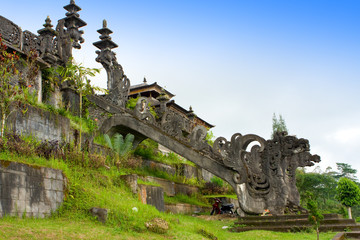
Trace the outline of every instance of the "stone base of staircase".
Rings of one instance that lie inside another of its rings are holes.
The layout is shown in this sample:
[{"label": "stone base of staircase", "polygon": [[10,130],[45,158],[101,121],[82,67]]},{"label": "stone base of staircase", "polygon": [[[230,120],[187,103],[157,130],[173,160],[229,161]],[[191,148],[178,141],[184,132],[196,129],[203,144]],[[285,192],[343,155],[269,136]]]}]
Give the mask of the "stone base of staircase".
[{"label": "stone base of staircase", "polygon": [[356,231],[354,232],[343,232],[336,234],[336,236],[331,240],[338,240],[355,239],[360,239],[360,231]]},{"label": "stone base of staircase", "polygon": [[[240,217],[238,222],[237,220],[234,227],[230,231],[239,232],[254,230],[265,230],[283,232],[292,232],[307,231],[313,227],[308,220],[308,214],[301,214],[299,215],[287,215],[265,216],[254,216]],[[320,225],[319,232],[332,231],[336,232],[351,231],[360,231],[360,225],[356,224],[353,219],[344,219],[341,215],[335,214],[324,214],[324,218]]]}]

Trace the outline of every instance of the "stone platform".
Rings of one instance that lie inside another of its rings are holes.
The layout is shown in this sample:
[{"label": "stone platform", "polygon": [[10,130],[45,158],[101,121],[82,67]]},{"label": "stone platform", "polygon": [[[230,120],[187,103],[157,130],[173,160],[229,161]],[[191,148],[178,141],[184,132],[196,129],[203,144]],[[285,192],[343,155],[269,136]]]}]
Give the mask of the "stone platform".
[{"label": "stone platform", "polygon": [[[235,227],[230,230],[236,232],[240,232],[254,230],[265,230],[283,232],[297,232],[306,230],[312,228],[312,224],[308,220],[308,215],[304,214],[299,215],[288,215],[266,216],[253,216],[243,217],[239,218],[239,221],[235,223]],[[344,219],[341,215],[335,214],[324,214],[324,219],[321,224],[319,228],[320,232],[331,231],[337,232],[348,231],[360,231],[360,225],[356,223],[353,219]]]}]

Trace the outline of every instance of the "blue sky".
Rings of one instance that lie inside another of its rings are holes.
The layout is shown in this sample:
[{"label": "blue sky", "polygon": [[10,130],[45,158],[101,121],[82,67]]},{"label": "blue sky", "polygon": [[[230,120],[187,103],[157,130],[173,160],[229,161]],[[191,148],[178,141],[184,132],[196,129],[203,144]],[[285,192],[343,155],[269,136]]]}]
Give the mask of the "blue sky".
[{"label": "blue sky", "polygon": [[[95,60],[95,48],[91,44],[99,39],[96,30],[102,27],[102,20],[107,19],[109,28],[114,30],[113,39],[119,46],[116,50],[118,60],[133,84],[141,83],[145,75],[149,83],[156,82],[176,94],[175,101],[185,108],[192,106],[196,114],[216,126],[213,130],[215,135],[230,138],[232,134],[239,132],[243,134],[254,133],[266,138],[270,138],[273,113],[282,114],[287,124],[290,134],[309,139],[313,154],[319,154],[322,158],[321,167],[324,171],[327,166],[335,167],[335,162],[347,162],[360,171],[360,162],[357,156],[360,148],[360,85],[360,1],[343,0],[339,1],[326,0],[268,1],[263,0],[245,1],[203,1],[198,0],[166,1],[162,0],[144,1],[93,1],[77,0],[76,4],[83,9],[80,13],[81,18],[89,24],[83,28],[85,41],[81,51],[74,50],[75,59],[89,67],[102,67]],[[48,14],[55,25],[57,20],[65,16],[65,11],[62,7],[70,1],[33,1],[17,0],[17,6],[22,6],[15,10],[14,3],[7,1],[3,3],[0,14],[26,30],[34,32],[41,28]],[[104,70],[93,82],[98,85],[106,88],[106,75]]]}]

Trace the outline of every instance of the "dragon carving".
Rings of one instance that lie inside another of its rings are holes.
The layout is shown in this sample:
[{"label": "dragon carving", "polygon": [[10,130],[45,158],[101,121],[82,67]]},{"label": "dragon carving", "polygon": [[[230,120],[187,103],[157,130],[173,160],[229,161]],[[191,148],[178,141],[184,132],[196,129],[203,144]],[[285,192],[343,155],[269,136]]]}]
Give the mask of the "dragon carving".
[{"label": "dragon carving", "polygon": [[265,209],[269,209],[272,213],[279,214],[283,214],[287,201],[289,201],[299,206],[299,194],[295,185],[295,171],[297,167],[311,166],[320,161],[320,156],[309,154],[309,144],[307,139],[299,139],[294,136],[288,136],[286,132],[275,134],[274,139],[265,141],[263,138],[252,134],[243,136],[238,133],[233,135],[230,141],[222,137],[216,139],[213,149],[214,153],[220,156],[225,166],[235,171],[232,184],[238,196],[240,207],[245,213],[252,214],[259,214]]}]

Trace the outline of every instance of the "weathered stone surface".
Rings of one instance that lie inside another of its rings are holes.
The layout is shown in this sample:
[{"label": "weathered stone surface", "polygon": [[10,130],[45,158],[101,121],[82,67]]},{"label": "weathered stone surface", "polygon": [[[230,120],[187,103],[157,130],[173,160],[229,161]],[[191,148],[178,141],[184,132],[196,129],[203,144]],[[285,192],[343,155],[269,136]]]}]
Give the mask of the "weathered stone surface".
[{"label": "weathered stone surface", "polygon": [[172,166],[165,164],[150,160],[143,159],[142,162],[142,167],[147,167],[151,169],[154,169],[168,173],[170,175],[175,175],[176,173],[176,168]]},{"label": "weathered stone surface", "polygon": [[150,221],[145,223],[145,225],[149,231],[157,233],[166,233],[168,231],[169,227],[168,223],[164,220],[160,218],[155,218]]},{"label": "weathered stone surface", "polygon": [[176,194],[182,194],[190,196],[194,194],[199,192],[199,188],[194,186],[188,185],[187,184],[175,183],[175,190]]},{"label": "weathered stone surface", "polygon": [[[63,191],[66,181],[61,172],[57,170],[46,168],[41,168],[15,162],[0,161],[0,208],[1,216],[7,215],[16,216],[22,216],[26,212],[26,216],[35,217],[40,217],[49,216],[51,212],[56,210],[60,206],[63,201],[64,195]],[[55,180],[58,176],[63,180]]]},{"label": "weathered stone surface", "polygon": [[136,194],[137,192],[137,178],[139,177],[135,174],[131,174],[129,175],[125,175],[121,176],[121,180],[122,178],[127,184],[130,188],[133,193]]},{"label": "weathered stone surface", "polygon": [[140,184],[138,185],[139,189],[139,193],[138,191],[139,199],[140,199],[142,203],[147,204],[154,206],[160,211],[165,211],[164,200],[164,192],[162,188],[161,187],[146,185]]},{"label": "weathered stone surface", "polygon": [[182,175],[187,178],[189,179],[192,178],[200,178],[199,173],[199,169],[196,167],[186,164],[181,164],[182,173],[179,175]]},{"label": "weathered stone surface", "polygon": [[89,210],[89,211],[93,216],[97,217],[98,221],[103,222],[101,223],[106,223],[108,215],[108,209],[101,208],[95,207],[94,207]]},{"label": "weathered stone surface", "polygon": [[210,213],[211,212],[211,208],[209,207],[200,207],[200,206],[183,203],[179,203],[175,204],[165,204],[165,210],[166,212],[170,212],[176,214],[191,214],[195,213],[206,212]]},{"label": "weathered stone surface", "polygon": [[[17,110],[8,116],[7,122],[7,126],[9,131],[13,131],[18,134],[27,135],[31,135],[35,137],[40,140],[55,140],[60,141],[65,140],[70,141],[72,138],[72,132],[70,126],[70,120],[60,115],[55,115],[47,111],[42,110],[29,105],[24,106],[27,110],[25,114],[22,113],[20,109],[14,109]],[[52,176],[48,178],[57,178],[52,174],[57,174],[52,172],[48,172]]]},{"label": "weathered stone surface", "polygon": [[169,196],[175,196],[176,193],[175,188],[175,183],[164,179],[150,176],[146,176],[148,177],[145,177],[145,181],[148,181],[153,182],[158,184],[162,187],[164,192]]}]

